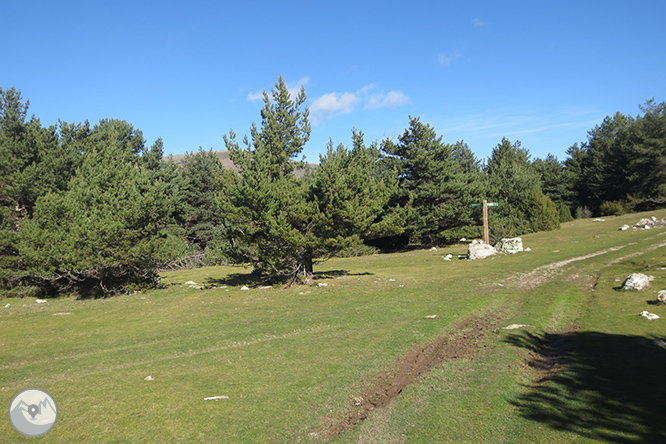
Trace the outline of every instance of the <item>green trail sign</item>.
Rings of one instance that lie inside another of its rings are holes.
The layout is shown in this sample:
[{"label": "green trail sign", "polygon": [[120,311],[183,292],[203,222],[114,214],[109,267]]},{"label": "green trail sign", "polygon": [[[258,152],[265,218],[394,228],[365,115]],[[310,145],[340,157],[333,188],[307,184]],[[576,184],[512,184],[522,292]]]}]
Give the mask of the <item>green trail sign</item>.
[{"label": "green trail sign", "polygon": [[[491,202],[486,204],[488,205],[486,206],[491,207],[497,207],[498,205],[498,203],[496,202]],[[470,204],[470,207],[482,207],[483,204],[481,203],[473,203],[475,204]]]}]

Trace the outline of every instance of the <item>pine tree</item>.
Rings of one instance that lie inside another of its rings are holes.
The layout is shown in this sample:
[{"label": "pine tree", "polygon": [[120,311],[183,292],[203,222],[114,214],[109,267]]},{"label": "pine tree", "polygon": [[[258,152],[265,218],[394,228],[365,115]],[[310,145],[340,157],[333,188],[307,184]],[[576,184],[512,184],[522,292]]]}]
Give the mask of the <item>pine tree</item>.
[{"label": "pine tree", "polygon": [[387,186],[374,167],[378,161],[377,150],[364,148],[360,134],[355,135],[353,151],[348,152],[342,147],[333,150],[331,142],[327,154],[320,158],[321,164],[316,170],[298,179],[294,174],[296,166],[304,168],[304,164],[295,161],[309,137],[308,109],[300,110],[306,98],[303,88],[295,99],[290,96],[283,78],[280,77],[270,96],[264,92],[264,107],[261,112],[262,122],[260,129],[254,123],[251,128],[251,143],[245,138],[245,148],[240,148],[232,131],[225,139],[230,156],[239,172],[226,170],[221,181],[221,189],[218,202],[226,220],[221,229],[226,233],[216,244],[220,253],[235,263],[251,263],[256,270],[282,280],[307,282],[312,278],[315,261],[360,240],[364,233],[371,229],[388,194],[381,191]]},{"label": "pine tree", "polygon": [[411,118],[409,127],[398,139],[398,144],[386,139],[382,145],[382,150],[387,155],[390,167],[397,172],[400,181],[398,193],[393,197],[392,204],[406,209],[404,215],[406,222],[405,231],[409,234],[411,243],[425,247],[454,240],[470,230],[475,224],[469,204],[476,200],[481,189],[482,177],[478,169],[478,163],[467,146],[462,142],[452,145],[442,143],[442,137],[438,137],[433,128],[416,118]]},{"label": "pine tree", "polygon": [[157,179],[155,173],[142,164],[124,141],[111,137],[99,137],[84,157],[82,163],[70,181],[66,191],[48,193],[37,201],[32,219],[23,221],[21,228],[20,254],[33,281],[52,290],[59,291],[74,289],[83,295],[117,292],[133,284],[156,284],[160,278],[155,272],[156,266],[185,253],[185,246],[181,241],[168,234],[165,229],[172,211],[173,192],[170,184]]}]

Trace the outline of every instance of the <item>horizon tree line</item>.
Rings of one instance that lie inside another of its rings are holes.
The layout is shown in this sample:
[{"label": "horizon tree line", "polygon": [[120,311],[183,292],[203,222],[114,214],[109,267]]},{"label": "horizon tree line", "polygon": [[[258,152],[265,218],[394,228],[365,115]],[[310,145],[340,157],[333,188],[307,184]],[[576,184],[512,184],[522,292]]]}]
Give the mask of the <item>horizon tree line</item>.
[{"label": "horizon tree line", "polygon": [[45,128],[35,116],[28,118],[28,103],[14,87],[0,91],[0,294],[11,296],[41,295],[74,292],[86,297],[159,285],[158,269],[222,263],[248,263],[268,280],[307,284],[314,276],[314,264],[329,257],[442,245],[482,235],[480,210],[469,206],[484,199],[500,202],[490,224],[496,239],[556,228],[573,216],[586,217],[666,207],[666,104],[648,100],[636,118],[617,113],[588,132],[588,140],[569,148],[564,162],[549,154],[545,159],[533,159],[521,143],[503,138],[486,161],[479,161],[465,142],[445,143],[432,127],[411,116],[407,128],[399,137],[366,144],[362,131],[352,129],[350,147],[330,141],[316,168],[297,158],[311,134],[305,89],[292,98],[281,76],[270,93],[264,91],[260,125],[253,123],[241,143],[233,131],[223,138],[235,168],[226,170],[212,150],[188,153],[179,165],[165,157],[161,138],[148,147],[141,132],[125,121],[104,118],[98,124],[61,122]]}]

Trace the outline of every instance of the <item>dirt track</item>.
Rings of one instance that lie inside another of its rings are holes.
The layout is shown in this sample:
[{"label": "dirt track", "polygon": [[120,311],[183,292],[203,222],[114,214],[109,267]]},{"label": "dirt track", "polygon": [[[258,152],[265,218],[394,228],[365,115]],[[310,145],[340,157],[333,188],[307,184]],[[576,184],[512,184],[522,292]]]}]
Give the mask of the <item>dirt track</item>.
[{"label": "dirt track", "polygon": [[[481,341],[499,327],[503,318],[496,314],[481,316],[471,316],[453,325],[449,332],[439,337],[429,344],[417,344],[401,359],[396,364],[397,370],[380,372],[353,401],[346,413],[315,433],[325,441],[331,440],[365,420],[373,410],[388,406],[410,384],[414,383],[423,375],[445,361],[472,357],[478,352]],[[541,266],[530,272],[511,279],[520,289],[531,289],[539,287],[569,264],[623,249],[631,244],[609,248],[592,253]],[[562,347],[552,345],[544,348],[543,353],[535,353],[531,359],[543,368],[543,377],[547,379],[552,366],[547,363],[556,361],[558,352]],[[643,251],[637,252],[609,261],[607,265],[611,265],[632,257],[638,256],[658,248],[666,247],[666,241],[653,245]]]}]

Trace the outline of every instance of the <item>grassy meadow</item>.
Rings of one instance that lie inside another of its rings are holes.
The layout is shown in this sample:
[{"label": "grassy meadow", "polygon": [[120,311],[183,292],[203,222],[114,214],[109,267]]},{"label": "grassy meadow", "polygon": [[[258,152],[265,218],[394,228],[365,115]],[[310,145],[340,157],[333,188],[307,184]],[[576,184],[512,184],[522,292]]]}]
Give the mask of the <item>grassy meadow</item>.
[{"label": "grassy meadow", "polygon": [[[89,301],[64,296],[38,305],[34,299],[3,299],[0,304],[0,405],[8,406],[15,393],[34,386],[48,391],[58,403],[59,417],[53,430],[37,440],[44,443],[320,443],[591,443],[596,442],[627,443],[666,442],[666,425],[660,417],[666,405],[666,390],[661,382],[666,352],[652,341],[666,338],[666,306],[653,305],[658,291],[666,288],[666,229],[617,231],[621,224],[632,225],[644,216],[666,217],[663,211],[565,223],[559,230],[523,236],[523,244],[532,251],[469,262],[455,258],[466,253],[465,245],[384,255],[332,259],[315,266],[321,286],[267,287],[243,267],[214,267],[163,273],[164,289]],[[371,410],[356,425],[344,421],[366,401],[362,394],[379,382],[390,384],[403,358],[415,349],[445,336],[451,340],[440,350],[445,358],[428,368],[388,404]],[[650,288],[637,293],[618,290],[624,279],[635,271],[654,276]],[[13,430],[6,415],[0,423],[0,443],[33,442]],[[637,315],[645,309],[663,317],[653,322]],[[514,330],[503,329],[510,324],[527,325]],[[225,396],[229,399],[203,401],[211,396]],[[190,288],[188,280],[205,288]],[[442,259],[451,252],[453,261]]]}]

